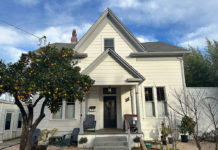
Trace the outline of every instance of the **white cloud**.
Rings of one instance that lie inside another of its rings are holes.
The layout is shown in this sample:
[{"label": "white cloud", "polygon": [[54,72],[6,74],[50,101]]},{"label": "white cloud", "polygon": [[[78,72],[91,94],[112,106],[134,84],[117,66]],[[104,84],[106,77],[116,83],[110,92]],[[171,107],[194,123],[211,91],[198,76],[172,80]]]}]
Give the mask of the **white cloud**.
[{"label": "white cloud", "polygon": [[149,36],[146,36],[140,35],[135,37],[141,42],[153,42],[158,40],[153,37]]},{"label": "white cloud", "polygon": [[[22,53],[28,51],[33,50],[38,48],[38,44],[39,42],[37,38],[33,37],[32,36],[9,27],[1,26],[0,27],[0,48],[1,46],[0,53],[0,59],[4,59],[7,62],[14,62],[18,60],[21,54]],[[70,41],[72,34],[72,30],[75,29],[77,30],[78,39],[88,30],[91,25],[92,24],[86,23],[79,26],[74,26],[76,25],[68,26],[51,26],[44,29],[39,30],[33,33],[39,37],[41,37],[45,35],[47,38],[47,42],[53,43],[56,42],[61,42],[70,43]],[[25,49],[24,49],[20,47],[25,47]]]},{"label": "white cloud", "polygon": [[206,38],[208,38],[210,40],[216,40],[218,39],[218,35],[217,30],[218,32],[218,26],[214,24],[211,24],[211,25],[203,27],[198,28],[197,30],[184,36],[182,39],[180,44],[179,45],[187,48],[188,46],[197,47],[201,49],[203,49],[206,45]]}]

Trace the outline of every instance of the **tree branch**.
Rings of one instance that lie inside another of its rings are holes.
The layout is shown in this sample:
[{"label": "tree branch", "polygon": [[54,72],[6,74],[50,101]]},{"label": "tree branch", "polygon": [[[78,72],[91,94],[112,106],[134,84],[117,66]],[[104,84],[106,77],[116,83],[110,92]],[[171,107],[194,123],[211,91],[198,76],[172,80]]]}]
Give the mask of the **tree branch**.
[{"label": "tree branch", "polygon": [[45,107],[48,100],[47,98],[46,98],[43,103],[41,107],[41,109],[39,117],[37,118],[32,126],[32,129],[35,129],[43,118],[45,117],[44,110]]},{"label": "tree branch", "polygon": [[38,97],[38,100],[37,98],[32,107],[34,108],[37,104],[39,101],[40,100],[44,97],[41,95]]},{"label": "tree branch", "polygon": [[21,112],[22,116],[24,120],[27,119],[27,114],[23,106],[20,101],[17,97],[17,95],[15,95],[15,103],[19,108]]}]

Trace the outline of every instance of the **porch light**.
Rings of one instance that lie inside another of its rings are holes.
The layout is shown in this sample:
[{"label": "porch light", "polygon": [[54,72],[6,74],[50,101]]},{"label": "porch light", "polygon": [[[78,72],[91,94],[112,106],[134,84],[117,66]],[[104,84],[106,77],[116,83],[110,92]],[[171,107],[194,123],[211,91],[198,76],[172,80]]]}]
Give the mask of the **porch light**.
[{"label": "porch light", "polygon": [[108,88],[108,93],[111,93],[112,91],[111,87]]}]

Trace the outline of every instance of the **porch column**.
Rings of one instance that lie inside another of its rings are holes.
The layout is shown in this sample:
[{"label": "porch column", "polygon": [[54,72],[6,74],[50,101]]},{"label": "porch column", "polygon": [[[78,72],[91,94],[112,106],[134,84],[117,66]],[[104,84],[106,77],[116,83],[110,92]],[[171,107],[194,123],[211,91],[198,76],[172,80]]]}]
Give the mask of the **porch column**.
[{"label": "porch column", "polygon": [[131,104],[132,114],[135,114],[135,102],[134,93],[134,89],[132,87],[130,90]]},{"label": "porch column", "polygon": [[137,119],[137,123],[138,133],[141,133],[142,132],[141,127],[141,123],[140,110],[139,100],[138,91],[138,86],[137,84],[135,89],[136,101],[136,105]]},{"label": "porch column", "polygon": [[83,100],[82,103],[80,105],[80,134],[83,134],[84,132],[83,127],[83,123],[85,116],[85,103]]}]

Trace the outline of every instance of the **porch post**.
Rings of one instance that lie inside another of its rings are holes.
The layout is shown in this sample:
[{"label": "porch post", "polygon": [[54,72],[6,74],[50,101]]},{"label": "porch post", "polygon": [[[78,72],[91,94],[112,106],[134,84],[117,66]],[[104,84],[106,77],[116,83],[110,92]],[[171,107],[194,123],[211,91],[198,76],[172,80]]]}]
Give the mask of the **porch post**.
[{"label": "porch post", "polygon": [[131,105],[132,113],[133,114],[135,114],[135,101],[133,88],[130,89]]},{"label": "porch post", "polygon": [[85,103],[83,100],[80,105],[80,134],[83,134],[84,132],[83,127],[83,123],[85,115]]},{"label": "porch post", "polygon": [[136,100],[136,104],[137,118],[137,123],[138,133],[141,133],[142,132],[141,127],[141,123],[140,110],[139,101],[138,90],[138,86],[137,84],[135,90]]}]

